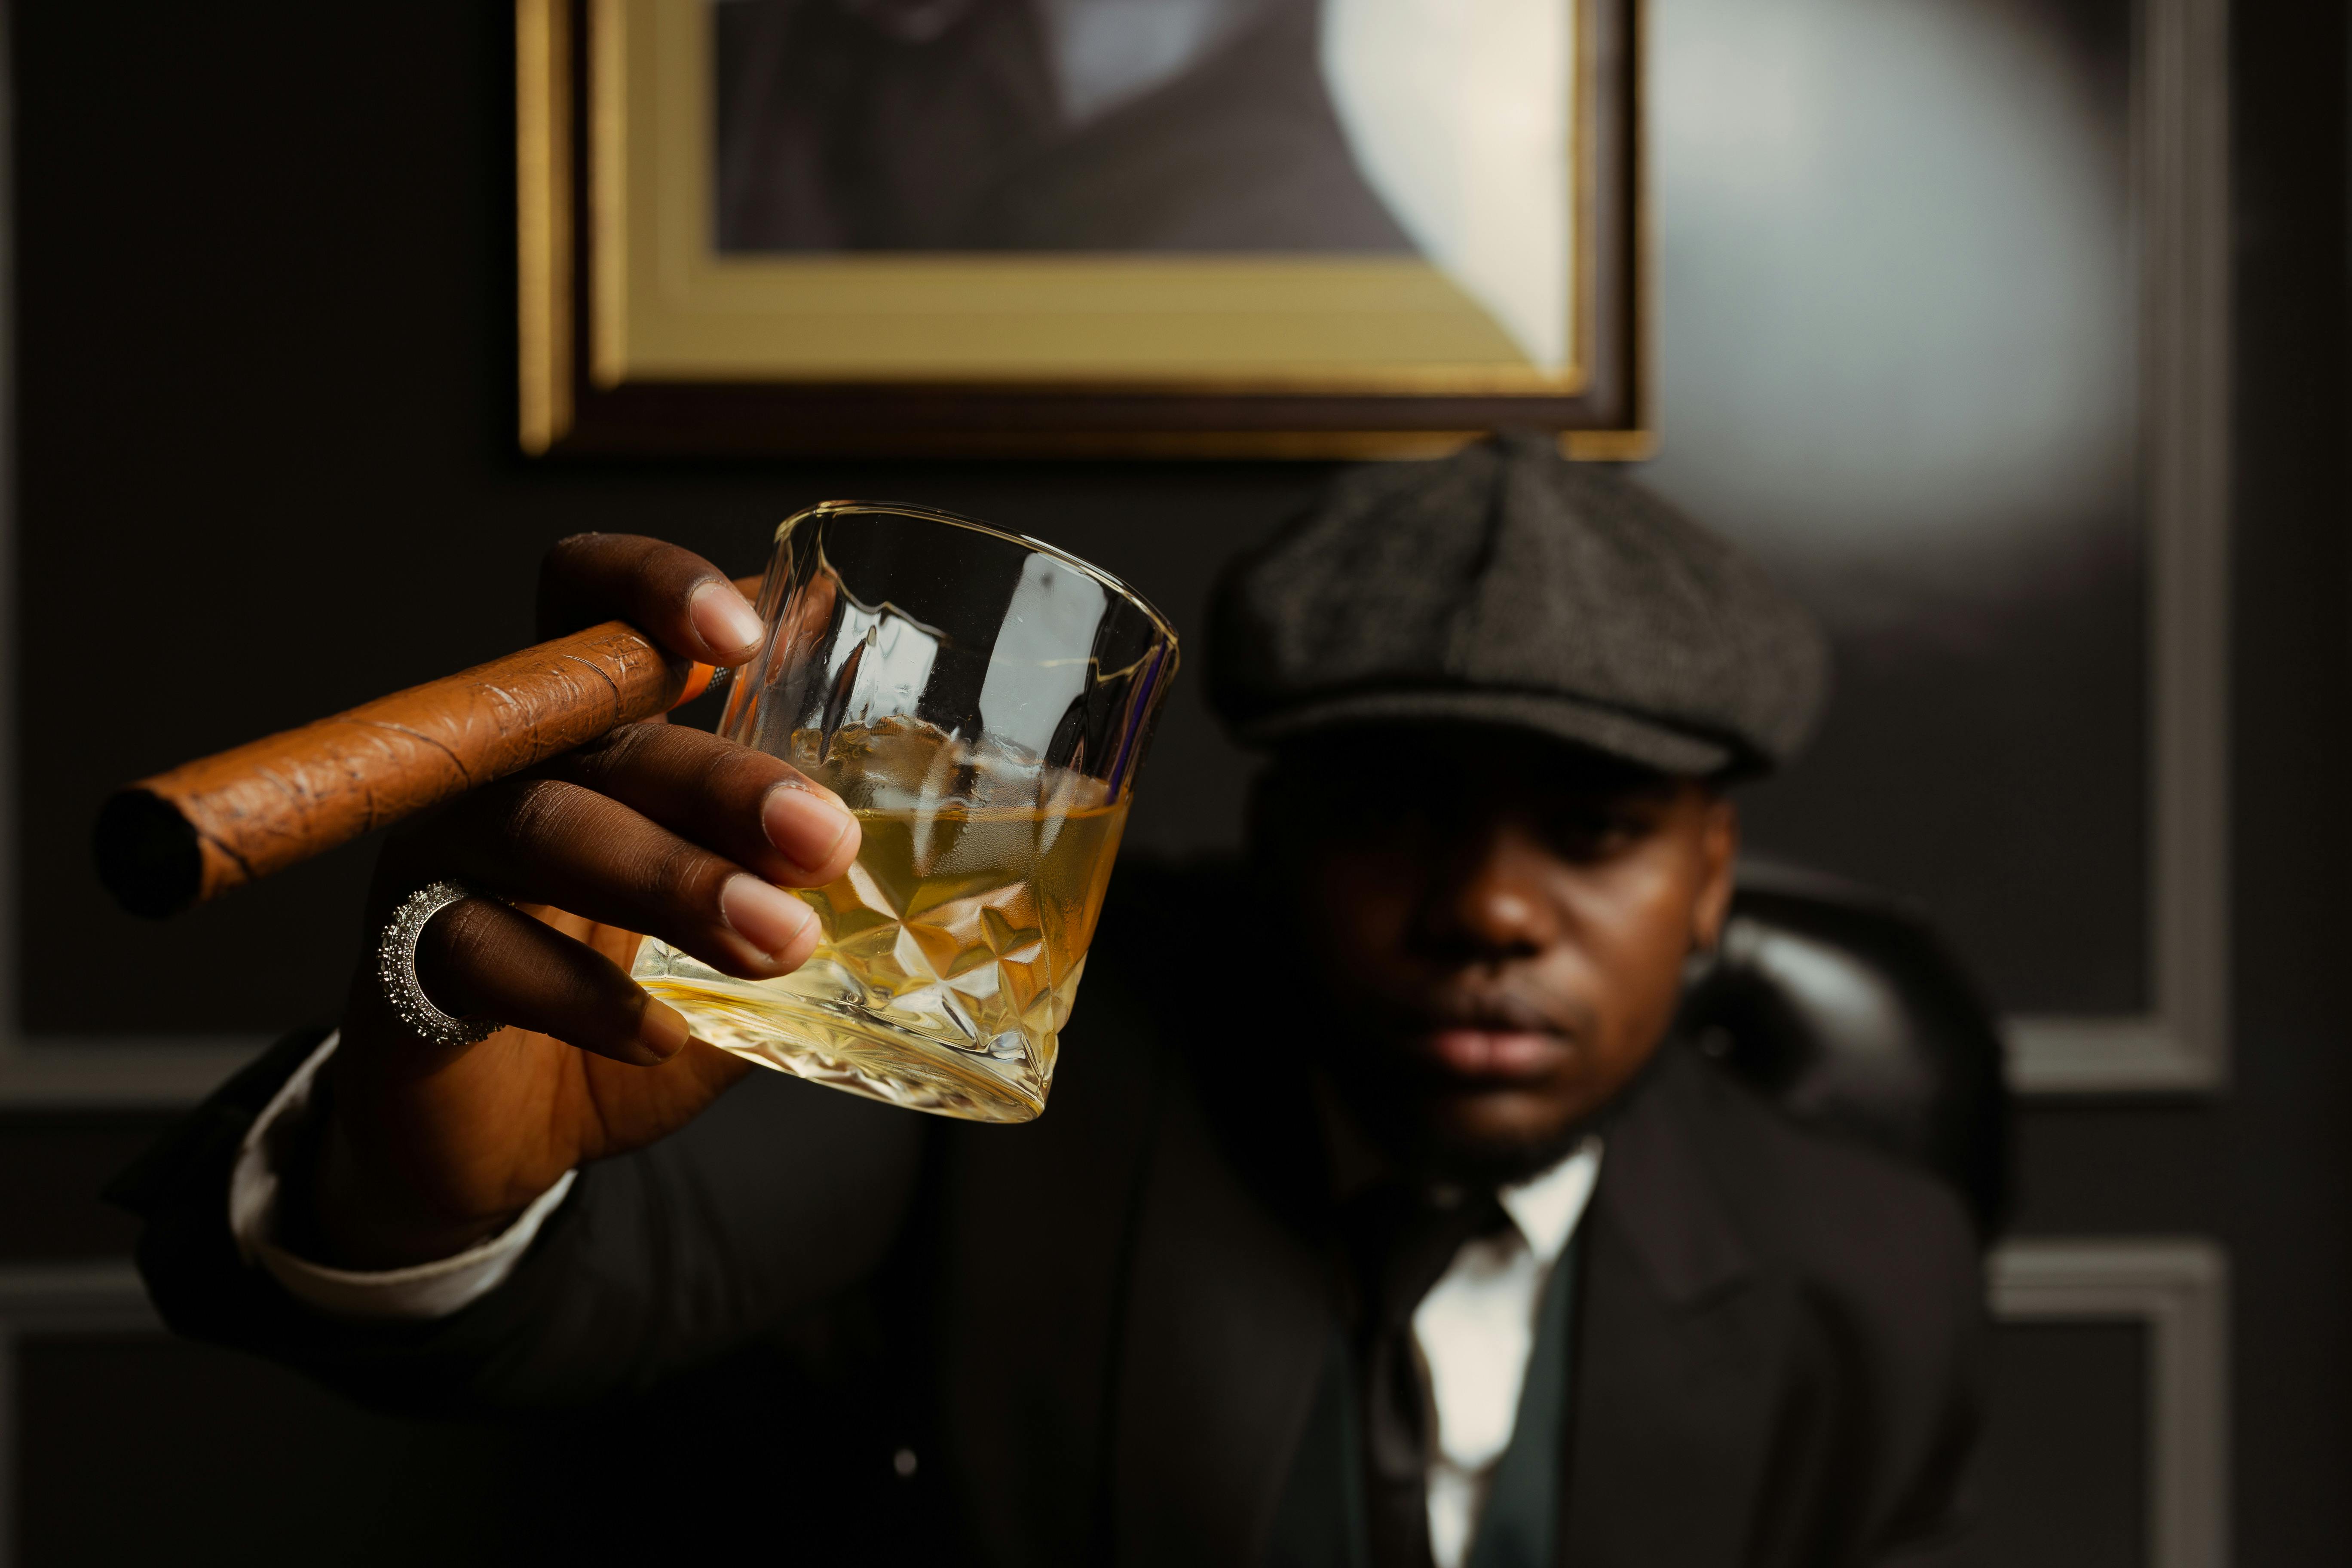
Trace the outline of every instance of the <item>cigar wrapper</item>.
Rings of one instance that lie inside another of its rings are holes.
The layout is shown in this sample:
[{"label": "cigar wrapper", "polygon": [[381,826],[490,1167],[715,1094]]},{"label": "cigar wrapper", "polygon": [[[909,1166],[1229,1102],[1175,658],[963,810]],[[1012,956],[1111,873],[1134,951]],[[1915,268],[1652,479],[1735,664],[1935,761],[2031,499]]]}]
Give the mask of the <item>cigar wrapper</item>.
[{"label": "cigar wrapper", "polygon": [[650,719],[699,695],[712,682],[712,668],[668,656],[634,627],[614,620],[137,782],[110,796],[98,820],[93,843],[100,879],[128,911],[157,919],[205,901],[597,738],[621,724]]}]

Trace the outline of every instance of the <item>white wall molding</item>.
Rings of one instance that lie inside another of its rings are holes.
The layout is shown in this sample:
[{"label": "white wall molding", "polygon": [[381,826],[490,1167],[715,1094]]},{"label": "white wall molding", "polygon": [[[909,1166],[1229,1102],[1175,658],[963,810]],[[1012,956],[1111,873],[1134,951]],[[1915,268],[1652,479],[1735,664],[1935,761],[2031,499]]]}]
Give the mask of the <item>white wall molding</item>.
[{"label": "white wall molding", "polygon": [[2100,1017],[2011,1016],[2003,1021],[2008,1081],[2012,1090],[2027,1096],[2084,1096],[2206,1093],[2221,1087],[2227,1073],[2226,1042],[2217,1034],[2195,1035],[2159,1014],[2135,1016]]},{"label": "white wall molding", "polygon": [[158,1331],[162,1326],[129,1259],[107,1259],[86,1263],[0,1266],[0,1568],[16,1568],[19,1552],[18,1488],[21,1476],[17,1389],[17,1347],[24,1336],[41,1333],[142,1333]]},{"label": "white wall molding", "polygon": [[2141,471],[2149,543],[2148,668],[2150,679],[2149,1016],[2125,1019],[2020,1018],[2010,1025],[2011,1085],[2028,1094],[2211,1091],[2229,1081],[2229,500],[2231,393],[2228,0],[2140,0],[2132,110],[2140,262]]},{"label": "white wall molding", "polygon": [[2228,1268],[2224,1251],[2206,1239],[2036,1239],[2006,1243],[1989,1260],[1990,1290],[1994,1316],[2002,1322],[2105,1321],[2139,1324],[2147,1333],[2147,1531],[2149,1568],[2227,1568],[2230,1552],[2230,1437]]},{"label": "white wall molding", "polygon": [[134,1110],[184,1109],[193,1105],[268,1047],[268,1037],[208,1036],[182,1037],[91,1037],[15,1039],[0,1051],[0,1110],[30,1111],[88,1110]]}]

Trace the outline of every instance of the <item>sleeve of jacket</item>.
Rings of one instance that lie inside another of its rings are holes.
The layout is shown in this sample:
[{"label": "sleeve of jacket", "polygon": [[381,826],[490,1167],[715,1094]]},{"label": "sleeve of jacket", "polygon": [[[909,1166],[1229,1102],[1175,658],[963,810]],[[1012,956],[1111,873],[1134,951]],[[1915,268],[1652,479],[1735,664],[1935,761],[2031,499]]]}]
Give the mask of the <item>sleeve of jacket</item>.
[{"label": "sleeve of jacket", "polygon": [[137,1260],[157,1307],[174,1331],[276,1359],[378,1408],[436,1414],[563,1406],[648,1388],[669,1374],[709,1362],[783,1320],[845,1294],[880,1265],[907,1221],[923,1160],[927,1118],[767,1073],[753,1074],[686,1129],[653,1147],[588,1167],[509,1281],[450,1318],[423,1323],[359,1324],[330,1319],[296,1301],[240,1255],[228,1226],[228,1177],[247,1130],[325,1031],[291,1035],[219,1089],[114,1183],[107,1195],[144,1220]]}]

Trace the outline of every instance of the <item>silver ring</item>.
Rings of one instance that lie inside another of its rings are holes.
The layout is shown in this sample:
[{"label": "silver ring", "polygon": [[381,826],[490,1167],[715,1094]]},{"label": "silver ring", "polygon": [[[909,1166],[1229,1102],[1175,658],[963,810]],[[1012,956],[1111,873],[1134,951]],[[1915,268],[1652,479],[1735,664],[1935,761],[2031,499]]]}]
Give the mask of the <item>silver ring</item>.
[{"label": "silver ring", "polygon": [[495,1018],[457,1018],[440,1010],[425,993],[416,973],[415,960],[422,931],[433,917],[446,908],[467,898],[491,896],[455,879],[443,879],[425,885],[409,895],[398,907],[378,942],[376,971],[383,999],[408,1029],[431,1044],[446,1048],[477,1044],[502,1026]]}]

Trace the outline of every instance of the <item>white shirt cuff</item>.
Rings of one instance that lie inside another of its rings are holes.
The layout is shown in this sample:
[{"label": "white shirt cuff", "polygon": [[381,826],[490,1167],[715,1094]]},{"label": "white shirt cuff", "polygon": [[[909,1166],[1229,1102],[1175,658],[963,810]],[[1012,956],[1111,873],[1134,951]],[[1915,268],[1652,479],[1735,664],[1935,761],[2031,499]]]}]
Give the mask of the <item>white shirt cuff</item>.
[{"label": "white shirt cuff", "polygon": [[340,1032],[329,1035],[264,1109],[245,1138],[233,1171],[227,1197],[230,1228],[246,1263],[262,1267],[293,1297],[326,1315],[357,1321],[429,1321],[449,1316],[497,1288],[510,1276],[544,1222],[563,1201],[578,1172],[567,1172],[500,1234],[452,1258],[387,1271],[365,1272],[328,1268],[299,1258],[278,1244],[278,1167],[309,1117],[318,1072],[340,1043]]}]

